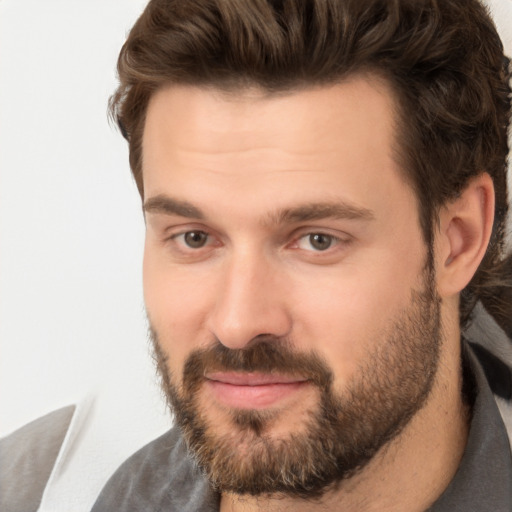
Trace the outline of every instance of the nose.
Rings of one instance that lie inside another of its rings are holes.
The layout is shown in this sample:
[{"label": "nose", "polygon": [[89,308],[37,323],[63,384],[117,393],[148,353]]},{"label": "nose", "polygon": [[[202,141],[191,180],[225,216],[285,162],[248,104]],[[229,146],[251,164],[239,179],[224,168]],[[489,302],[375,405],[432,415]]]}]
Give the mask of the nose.
[{"label": "nose", "polygon": [[219,288],[216,294],[216,302],[209,318],[209,328],[213,335],[225,346],[232,349],[243,349],[255,338],[262,335],[271,335],[277,337],[289,336],[292,325],[291,316],[286,305],[287,299],[287,292],[282,274],[272,263],[254,255],[240,255],[225,262],[223,272],[218,277]]}]

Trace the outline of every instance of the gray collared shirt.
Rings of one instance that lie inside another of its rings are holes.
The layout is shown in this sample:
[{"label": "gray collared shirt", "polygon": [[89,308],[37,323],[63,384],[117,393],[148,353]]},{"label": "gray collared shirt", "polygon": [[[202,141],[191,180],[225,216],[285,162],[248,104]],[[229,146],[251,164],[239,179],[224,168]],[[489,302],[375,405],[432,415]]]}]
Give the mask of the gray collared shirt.
[{"label": "gray collared shirt", "polygon": [[[219,508],[219,496],[210,489],[207,481],[196,468],[187,451],[178,429],[175,428],[143,448],[122,465],[103,490],[91,512],[169,512],[173,511],[188,512],[216,512]],[[428,511],[433,512],[512,512],[512,457],[506,429],[483,370],[472,351],[468,350],[465,380],[472,381],[474,403],[468,443],[459,468],[454,478],[445,491]]]},{"label": "gray collared shirt", "polygon": [[483,370],[472,351],[468,349],[467,358],[471,374],[474,380],[474,390],[475,394],[471,425],[467,445],[460,465],[454,478],[445,491],[428,511],[431,512],[512,512],[512,459],[510,445],[505,426]]}]

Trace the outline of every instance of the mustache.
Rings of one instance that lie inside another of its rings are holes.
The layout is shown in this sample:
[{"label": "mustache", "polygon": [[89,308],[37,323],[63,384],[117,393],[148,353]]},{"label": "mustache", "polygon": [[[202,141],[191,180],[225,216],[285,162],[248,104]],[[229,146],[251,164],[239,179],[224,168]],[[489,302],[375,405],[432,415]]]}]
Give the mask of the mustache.
[{"label": "mustache", "polygon": [[314,352],[304,353],[292,349],[290,342],[270,336],[260,337],[248,343],[247,348],[239,349],[230,349],[217,340],[209,347],[193,351],[186,360],[183,371],[183,384],[186,392],[194,392],[204,379],[204,375],[209,372],[259,372],[295,376],[299,376],[308,380],[320,388],[329,388],[333,379],[332,372],[324,359]]}]

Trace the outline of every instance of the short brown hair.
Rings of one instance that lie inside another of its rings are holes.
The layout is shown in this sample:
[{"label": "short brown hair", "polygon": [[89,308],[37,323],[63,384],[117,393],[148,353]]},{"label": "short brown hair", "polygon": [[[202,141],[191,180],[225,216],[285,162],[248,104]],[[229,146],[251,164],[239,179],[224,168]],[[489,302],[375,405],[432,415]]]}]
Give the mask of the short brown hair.
[{"label": "short brown hair", "polygon": [[496,192],[496,206],[493,233],[485,258],[471,282],[461,294],[460,323],[466,324],[478,298],[505,329],[512,332],[512,259],[504,255],[504,233],[508,205],[506,172],[507,128],[510,121],[510,65],[503,53],[503,47],[489,14],[478,0],[188,0],[151,0],[131,31],[120,53],[118,64],[120,84],[110,103],[111,112],[129,143],[131,168],[142,198],[144,194],[142,178],[142,139],[148,102],[156,90],[168,84],[208,85],[230,90],[256,86],[270,92],[333,83],[355,72],[372,72],[386,78],[396,93],[399,111],[398,136],[400,165],[415,190],[420,202],[420,219],[425,240],[432,252],[434,228],[440,206],[457,197],[473,177],[485,171],[492,177]]}]

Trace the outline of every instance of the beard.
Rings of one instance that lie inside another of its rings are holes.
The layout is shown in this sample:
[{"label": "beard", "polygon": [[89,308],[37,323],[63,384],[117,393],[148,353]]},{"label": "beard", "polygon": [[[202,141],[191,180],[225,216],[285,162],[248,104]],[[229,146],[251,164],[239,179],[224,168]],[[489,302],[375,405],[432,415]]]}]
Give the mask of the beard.
[{"label": "beard", "polygon": [[[191,453],[215,490],[241,495],[310,498],[318,497],[360,472],[379,451],[397,437],[428,399],[436,376],[441,343],[440,300],[433,288],[433,272],[425,272],[424,290],[412,292],[410,305],[392,320],[354,376],[341,391],[334,389],[334,375],[327,362],[315,352],[298,352],[290,341],[265,335],[256,338],[243,349],[229,349],[216,340],[209,348],[192,351],[185,362],[181,383],[176,383],[168,365],[168,355],[162,350],[156,331],[151,327],[150,333],[164,393]],[[228,409],[230,428],[221,434],[199,401],[205,373],[214,371],[274,373],[306,378],[318,392],[316,405],[298,416],[298,428],[280,436],[272,436],[272,425],[279,420],[279,410]]]}]

